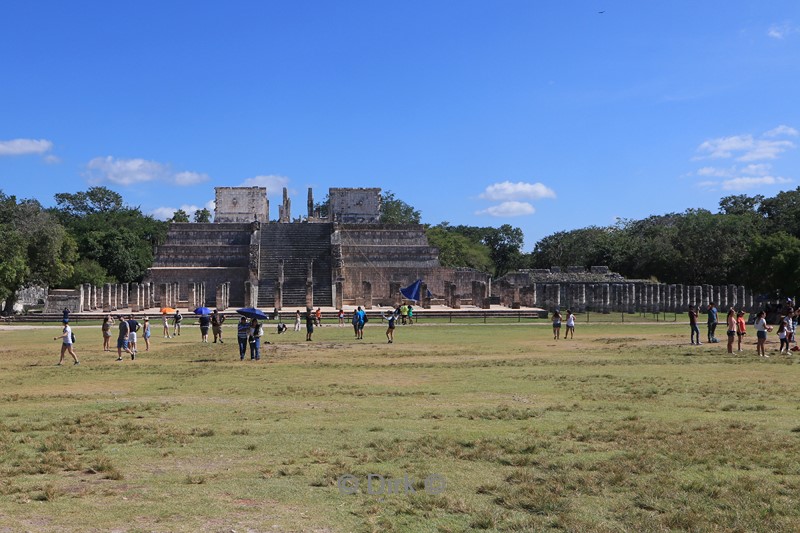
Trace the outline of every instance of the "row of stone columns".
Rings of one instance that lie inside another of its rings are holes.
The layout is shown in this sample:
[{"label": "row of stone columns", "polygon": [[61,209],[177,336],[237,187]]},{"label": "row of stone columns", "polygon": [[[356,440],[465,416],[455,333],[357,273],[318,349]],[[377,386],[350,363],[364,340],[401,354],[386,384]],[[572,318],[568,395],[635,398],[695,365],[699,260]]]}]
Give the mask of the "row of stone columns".
[{"label": "row of stone columns", "polygon": [[[622,282],[618,283],[537,283],[523,287],[516,287],[512,284],[497,283],[495,287],[500,303],[509,307],[523,306],[544,308],[548,310],[558,308],[565,309],[570,308],[576,312],[594,311],[599,312],[684,312],[690,304],[705,309],[709,303],[714,302],[719,310],[731,307],[752,311],[754,303],[753,294],[743,286],[729,285],[722,286],[702,285],[692,286],[673,284],[661,284],[641,282]],[[482,294],[476,288],[475,282],[473,286],[473,302],[480,302]]]},{"label": "row of stone columns", "polygon": [[223,311],[229,307],[230,287],[230,282],[226,282],[217,286],[216,291],[216,309]]},{"label": "row of stone columns", "polygon": [[147,283],[141,284],[137,283],[109,284],[98,287],[91,284],[82,284],[78,288],[82,305],[78,311],[93,311],[100,310],[104,312],[114,311],[120,309],[130,309],[135,312],[155,306],[155,296],[154,285]]}]

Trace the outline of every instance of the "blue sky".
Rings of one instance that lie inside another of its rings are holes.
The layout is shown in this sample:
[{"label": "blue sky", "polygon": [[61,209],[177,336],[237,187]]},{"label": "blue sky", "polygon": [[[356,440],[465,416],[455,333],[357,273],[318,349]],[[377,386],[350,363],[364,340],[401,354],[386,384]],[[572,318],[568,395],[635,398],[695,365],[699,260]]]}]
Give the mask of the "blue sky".
[{"label": "blue sky", "polygon": [[797,187],[800,176],[800,3],[795,0],[646,2],[640,0],[267,2],[223,1],[51,2],[10,0],[4,4],[0,18],[0,188],[6,193],[52,205],[54,194],[104,185],[122,194],[127,203],[163,218],[176,208],[201,208],[214,199],[213,186],[267,185],[275,219],[282,186],[290,188],[295,216],[304,214],[307,186],[322,200],[329,187],[382,187],[421,210],[424,222],[479,225],[513,224],[524,229],[527,252],[539,239],[554,232],[700,207],[716,210],[720,197],[738,193],[771,195]]}]

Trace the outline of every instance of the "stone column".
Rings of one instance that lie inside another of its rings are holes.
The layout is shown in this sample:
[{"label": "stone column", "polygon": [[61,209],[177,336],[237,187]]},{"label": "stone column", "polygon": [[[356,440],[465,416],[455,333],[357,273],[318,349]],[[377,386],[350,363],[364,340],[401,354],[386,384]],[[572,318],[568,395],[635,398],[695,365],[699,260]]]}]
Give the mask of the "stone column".
[{"label": "stone column", "polygon": [[[335,290],[334,306],[338,309],[343,309],[343,299],[344,295],[343,292],[344,282],[339,280],[335,281],[336,292]],[[398,294],[399,296],[399,289]]]},{"label": "stone column", "polygon": [[427,283],[420,283],[420,304],[422,308],[427,309],[431,309],[431,299],[428,293]]},{"label": "stone column", "polygon": [[372,309],[372,287],[371,282],[367,281],[362,281],[362,297],[363,305],[364,309]]},{"label": "stone column", "polygon": [[458,287],[456,283],[450,282],[449,284],[451,288],[450,290],[451,296],[451,300],[450,307],[454,309],[461,309],[461,299],[460,294],[457,293]]}]

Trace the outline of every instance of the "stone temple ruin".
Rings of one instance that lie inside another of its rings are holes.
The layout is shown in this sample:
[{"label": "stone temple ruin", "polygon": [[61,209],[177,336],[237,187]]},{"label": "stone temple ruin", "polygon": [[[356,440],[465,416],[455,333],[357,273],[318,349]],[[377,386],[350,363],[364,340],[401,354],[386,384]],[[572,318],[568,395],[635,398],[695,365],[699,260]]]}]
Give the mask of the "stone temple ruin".
[{"label": "stone temple ruin", "polygon": [[714,300],[721,310],[730,306],[753,310],[753,294],[740,286],[694,286],[662,284],[649,280],[628,280],[602,267],[515,271],[493,281],[489,274],[477,270],[441,267],[437,249],[430,247],[422,224],[380,224],[381,190],[377,188],[330,188],[327,213],[316,209],[312,190],[308,189],[307,216],[292,219],[290,198],[285,187],[277,221],[270,221],[267,189],[262,187],[217,187],[214,223],[171,223],[165,243],[157,249],[153,264],[142,284],[107,284],[102,287],[84,285],[75,290],[51,290],[45,312],[58,312],[66,306],[75,311],[129,309],[136,311],[156,307],[194,308],[203,304],[221,309],[244,306],[272,309],[358,305],[367,308],[400,304],[400,288],[424,279],[421,295],[432,294],[418,303],[424,308],[435,304],[457,309],[466,304],[485,309],[495,304],[514,309],[529,307],[548,310],[572,308],[575,312],[684,312],[689,304],[700,305]]},{"label": "stone temple ruin", "polygon": [[292,219],[291,204],[285,187],[277,221],[269,221],[269,205],[265,187],[217,187],[214,223],[171,223],[165,244],[159,247],[145,283],[155,288],[154,297],[159,306],[188,307],[203,304],[224,308],[231,306],[250,306],[262,308],[327,307],[390,305],[400,302],[399,288],[423,278],[432,294],[449,296],[451,305],[455,297],[473,300],[473,283],[484,288],[481,297],[488,294],[490,275],[475,270],[442,268],[438,259],[438,250],[429,246],[423,225],[414,224],[383,224],[379,223],[381,199],[380,188],[330,188],[328,213],[323,216],[315,207],[312,189],[308,191],[307,217]]}]

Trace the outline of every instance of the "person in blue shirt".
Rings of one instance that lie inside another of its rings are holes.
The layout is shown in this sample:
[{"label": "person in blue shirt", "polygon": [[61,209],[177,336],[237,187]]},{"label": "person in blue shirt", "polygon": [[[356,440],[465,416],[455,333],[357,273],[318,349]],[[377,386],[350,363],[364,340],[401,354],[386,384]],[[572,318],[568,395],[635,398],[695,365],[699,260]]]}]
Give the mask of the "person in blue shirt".
[{"label": "person in blue shirt", "polygon": [[365,311],[359,306],[356,312],[357,316],[357,339],[363,339],[363,329],[365,324],[367,320]]},{"label": "person in blue shirt", "polygon": [[714,343],[718,342],[715,336],[715,330],[717,325],[718,319],[718,313],[714,302],[711,302],[708,307],[707,330],[708,330],[707,334],[709,343]]},{"label": "person in blue shirt", "polygon": [[388,343],[393,343],[393,333],[395,329],[396,320],[399,315],[399,311],[395,312],[396,311],[391,311],[383,317],[388,321],[388,326],[386,332],[386,336],[388,340]]}]

